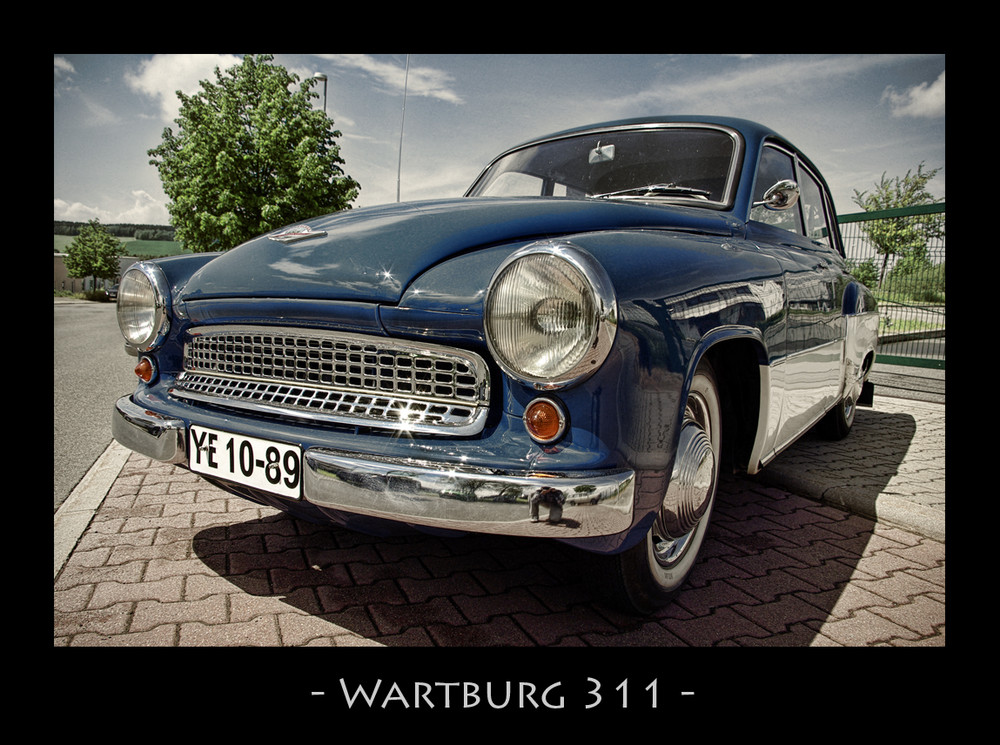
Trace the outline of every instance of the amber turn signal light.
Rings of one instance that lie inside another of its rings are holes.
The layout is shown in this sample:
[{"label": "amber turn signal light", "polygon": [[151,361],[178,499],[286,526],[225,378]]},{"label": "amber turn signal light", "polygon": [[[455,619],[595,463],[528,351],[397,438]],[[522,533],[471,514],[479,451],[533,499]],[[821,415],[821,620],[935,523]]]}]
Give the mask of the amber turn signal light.
[{"label": "amber turn signal light", "polygon": [[566,418],[561,407],[553,400],[546,398],[539,398],[531,402],[525,410],[524,419],[525,426],[530,436],[540,443],[547,444],[554,442],[562,436],[565,430]]},{"label": "amber turn signal light", "polygon": [[142,357],[134,369],[135,373],[143,382],[148,383],[153,379],[155,372],[154,366],[151,360],[147,357]]}]

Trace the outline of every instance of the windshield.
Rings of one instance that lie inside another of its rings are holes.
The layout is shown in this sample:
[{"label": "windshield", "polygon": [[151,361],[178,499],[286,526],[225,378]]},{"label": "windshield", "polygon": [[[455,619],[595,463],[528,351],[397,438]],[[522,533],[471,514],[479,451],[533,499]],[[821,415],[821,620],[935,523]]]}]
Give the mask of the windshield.
[{"label": "windshield", "polygon": [[613,129],[545,141],[506,154],[490,166],[468,192],[466,196],[549,196],[579,198],[666,200],[716,207],[728,206],[733,191],[737,166],[738,138],[731,130],[703,127],[684,126],[649,129]]}]

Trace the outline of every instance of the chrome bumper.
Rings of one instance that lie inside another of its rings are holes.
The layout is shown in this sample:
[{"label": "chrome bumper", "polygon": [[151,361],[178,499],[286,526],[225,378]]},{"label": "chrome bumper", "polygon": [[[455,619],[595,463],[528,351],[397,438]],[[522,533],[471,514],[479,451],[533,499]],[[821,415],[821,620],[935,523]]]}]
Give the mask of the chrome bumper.
[{"label": "chrome bumper", "polygon": [[115,440],[129,449],[156,460],[168,463],[183,463],[187,461],[186,448],[186,428],[183,421],[164,416],[134,404],[128,395],[116,401],[115,413],[112,419],[112,434]]},{"label": "chrome bumper", "polygon": [[[635,473],[630,470],[561,473],[557,472],[511,471],[404,458],[388,458],[310,447],[303,455],[303,499],[317,507],[428,527],[516,536],[541,536],[553,538],[585,538],[614,535],[631,528],[635,495]],[[115,439],[126,447],[161,462],[186,464],[186,427],[182,420],[165,417],[136,405],[126,396],[117,401],[112,429]]]}]

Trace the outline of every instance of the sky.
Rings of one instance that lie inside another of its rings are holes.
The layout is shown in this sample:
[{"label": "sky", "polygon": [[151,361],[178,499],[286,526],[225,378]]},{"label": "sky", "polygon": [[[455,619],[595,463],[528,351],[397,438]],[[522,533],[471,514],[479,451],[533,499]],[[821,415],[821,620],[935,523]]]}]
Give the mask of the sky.
[{"label": "sky", "polygon": [[[636,55],[452,54],[403,54],[279,54],[273,59],[303,80],[323,72],[329,81],[317,84],[314,106],[328,110],[338,131],[345,172],[362,185],[355,208],[398,201],[409,201],[461,196],[491,159],[508,148],[532,138],[572,127],[627,117],[670,114],[737,116],[769,125],[805,152],[829,181],[838,214],[861,211],[851,199],[855,191],[871,190],[883,175],[900,178],[923,162],[925,170],[940,169],[928,188],[940,200],[945,196],[945,54]],[[167,200],[147,151],[159,145],[166,126],[174,129],[179,103],[176,92],[196,93],[202,80],[215,81],[214,71],[238,64],[243,54],[54,54],[54,219],[80,221],[98,218],[102,223],[169,224]]]}]

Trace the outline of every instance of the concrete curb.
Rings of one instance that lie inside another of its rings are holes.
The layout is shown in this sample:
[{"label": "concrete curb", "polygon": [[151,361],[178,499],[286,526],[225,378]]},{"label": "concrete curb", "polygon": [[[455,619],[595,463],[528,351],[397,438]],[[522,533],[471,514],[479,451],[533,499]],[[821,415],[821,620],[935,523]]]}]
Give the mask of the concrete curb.
[{"label": "concrete curb", "polygon": [[[941,402],[878,396],[874,409],[860,409],[854,430],[842,445],[806,435],[762,470],[758,477],[762,481],[797,494],[882,523],[907,530],[944,543],[946,539],[945,492],[945,404]],[[873,411],[879,418],[871,417],[866,411]]]},{"label": "concrete curb", "polygon": [[122,470],[131,452],[114,440],[106,449],[55,513],[54,520],[54,578],[58,575]]},{"label": "concrete curb", "polygon": [[827,483],[818,482],[778,463],[772,463],[759,474],[762,481],[804,497],[818,501],[881,523],[901,528],[946,543],[945,514],[939,510],[918,503],[906,498],[888,494],[881,494],[874,498],[849,486],[831,486]]}]

